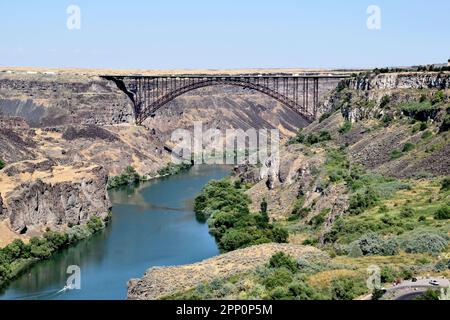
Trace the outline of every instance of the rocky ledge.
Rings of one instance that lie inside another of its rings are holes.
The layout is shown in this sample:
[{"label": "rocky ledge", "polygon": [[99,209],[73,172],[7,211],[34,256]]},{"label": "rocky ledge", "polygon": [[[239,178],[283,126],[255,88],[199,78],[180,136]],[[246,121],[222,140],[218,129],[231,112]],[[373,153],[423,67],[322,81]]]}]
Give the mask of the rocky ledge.
[{"label": "rocky ledge", "polygon": [[155,267],[148,270],[142,279],[133,279],[128,282],[128,299],[137,300],[155,300],[179,291],[187,290],[196,286],[197,284],[219,278],[225,278],[235,274],[249,271],[263,265],[269,261],[271,256],[276,253],[281,251],[287,254],[290,254],[296,258],[300,258],[317,257],[325,254],[321,251],[313,247],[288,244],[264,244],[230,252],[198,263],[183,266],[165,267]]},{"label": "rocky ledge", "polygon": [[8,166],[0,172],[0,222],[6,223],[10,229],[18,234],[25,234],[30,236],[39,235],[47,228],[54,230],[63,231],[69,227],[86,223],[91,217],[96,216],[106,219],[111,206],[106,190],[107,184],[107,172],[101,167],[93,164],[81,163],[63,166],[47,159],[39,159],[19,162]]}]

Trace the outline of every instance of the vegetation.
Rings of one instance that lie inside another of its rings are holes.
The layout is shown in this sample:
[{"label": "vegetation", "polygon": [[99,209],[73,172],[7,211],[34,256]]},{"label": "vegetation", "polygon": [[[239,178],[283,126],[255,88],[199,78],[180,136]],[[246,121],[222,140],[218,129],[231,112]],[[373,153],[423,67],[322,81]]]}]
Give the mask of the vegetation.
[{"label": "vegetation", "polygon": [[350,121],[346,120],[342,126],[340,127],[339,132],[340,134],[344,134],[350,131],[352,127],[352,123]]},{"label": "vegetation", "polygon": [[438,290],[428,289],[425,293],[417,297],[415,300],[430,301],[440,300],[440,291]]},{"label": "vegetation", "polygon": [[27,245],[20,239],[15,240],[4,248],[0,249],[0,288],[11,280],[26,268],[35,262],[40,260],[44,260],[50,257],[56,252],[70,245],[87,238],[104,228],[105,224],[99,217],[92,217],[85,226],[76,226],[68,230],[67,233],[60,233],[49,230],[41,237],[32,237]]},{"label": "vegetation", "polygon": [[322,285],[316,281],[317,274],[333,272],[334,265],[328,261],[313,259],[308,259],[309,263],[302,259],[297,260],[291,256],[280,252],[273,255],[268,264],[253,271],[239,274],[223,279],[216,279],[207,283],[201,284],[192,289],[186,290],[164,298],[169,299],[203,300],[210,299],[240,299],[289,300],[350,300],[367,293],[367,287],[363,276],[358,274],[340,275],[333,276]]},{"label": "vegetation", "polygon": [[124,186],[134,185],[143,179],[141,177],[132,166],[128,166],[120,176],[112,177],[109,178],[108,185],[108,189],[112,189]]},{"label": "vegetation", "polygon": [[6,165],[4,161],[0,159],[0,170],[2,170],[5,166]]},{"label": "vegetation", "polygon": [[331,134],[327,131],[321,131],[317,134],[313,133],[310,133],[306,135],[304,134],[300,131],[296,136],[292,138],[288,141],[288,145],[302,143],[308,145],[313,145],[322,142],[329,141],[332,139]]},{"label": "vegetation", "polygon": [[191,163],[187,163],[175,164],[169,163],[165,168],[158,170],[158,175],[163,176],[165,176],[174,175],[184,171],[189,170],[192,166],[192,164]]},{"label": "vegetation", "polygon": [[197,196],[194,202],[194,210],[199,221],[207,221],[209,226],[210,232],[216,239],[221,251],[226,252],[258,244],[273,242],[283,243],[287,241],[288,233],[285,229],[270,223],[267,212],[267,202],[264,200],[261,204],[261,212],[257,213],[251,213],[249,209],[250,200],[241,188],[228,179],[224,179],[219,181],[212,181],[207,184],[199,196]]}]

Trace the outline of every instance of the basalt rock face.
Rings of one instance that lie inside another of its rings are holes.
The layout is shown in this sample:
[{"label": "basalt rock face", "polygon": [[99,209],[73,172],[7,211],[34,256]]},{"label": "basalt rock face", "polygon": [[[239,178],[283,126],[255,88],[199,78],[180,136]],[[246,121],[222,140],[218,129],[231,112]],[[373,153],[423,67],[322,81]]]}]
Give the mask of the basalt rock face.
[{"label": "basalt rock face", "polygon": [[0,220],[7,220],[8,224],[13,231],[19,234],[29,233],[34,234],[40,234],[47,226],[53,230],[64,230],[68,227],[87,223],[91,217],[96,216],[106,220],[111,204],[106,192],[107,178],[107,172],[101,167],[81,163],[71,166],[60,166],[49,160],[41,160],[39,161],[25,161],[6,167],[0,175],[1,192],[0,213]]},{"label": "basalt rock face", "polygon": [[381,90],[404,89],[429,89],[433,88],[440,89],[446,89],[450,88],[450,73],[444,73],[430,72],[428,73],[390,73],[361,77],[352,78],[349,82],[349,88],[356,90],[361,90],[365,91],[372,90]]},{"label": "basalt rock face", "polygon": [[75,74],[57,74],[53,75],[35,74],[0,74],[0,112],[7,116],[18,116],[24,119],[31,127],[54,126],[74,123],[79,124],[106,124],[129,123],[133,121],[132,105],[130,100],[111,82],[96,76],[91,76]]},{"label": "basalt rock face", "polygon": [[[383,104],[384,97],[389,97],[389,104],[393,105],[406,102],[419,101],[421,96],[424,96],[431,101],[432,96],[436,91],[441,90],[447,94],[450,94],[450,73],[446,72],[431,72],[421,73],[411,72],[409,73],[388,73],[384,74],[359,76],[343,81],[339,87],[323,104],[322,113],[340,109],[345,119],[352,122],[356,122],[360,120],[381,117],[387,114],[388,112]],[[438,114],[425,114],[423,121],[433,120]]]}]

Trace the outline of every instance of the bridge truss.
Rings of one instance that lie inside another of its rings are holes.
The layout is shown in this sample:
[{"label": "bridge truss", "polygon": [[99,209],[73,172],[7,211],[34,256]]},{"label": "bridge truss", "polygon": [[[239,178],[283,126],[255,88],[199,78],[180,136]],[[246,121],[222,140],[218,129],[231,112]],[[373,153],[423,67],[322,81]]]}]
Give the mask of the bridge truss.
[{"label": "bridge truss", "polygon": [[280,76],[276,75],[238,76],[213,76],[191,75],[169,76],[143,76],[139,75],[121,76],[106,75],[101,78],[114,81],[118,87],[128,95],[133,103],[136,123],[140,125],[149,117],[153,117],[156,111],[179,96],[190,91],[209,86],[226,85],[231,85],[254,90],[267,95],[273,98],[302,116],[311,122],[316,118],[319,104],[319,88],[321,80],[331,78],[344,80],[345,76]]}]

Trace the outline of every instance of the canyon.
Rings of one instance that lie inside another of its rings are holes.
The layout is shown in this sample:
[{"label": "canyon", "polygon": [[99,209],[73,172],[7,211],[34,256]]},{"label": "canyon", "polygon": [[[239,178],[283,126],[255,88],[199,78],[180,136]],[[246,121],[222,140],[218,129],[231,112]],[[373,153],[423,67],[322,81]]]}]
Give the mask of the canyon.
[{"label": "canyon", "polygon": [[[357,70],[345,70],[352,78],[338,83],[329,83],[320,94],[318,119],[311,123],[285,106],[262,94],[230,86],[202,88],[182,95],[159,110],[141,126],[135,126],[132,102],[115,83],[101,78],[99,71],[73,70],[45,72],[41,70],[29,72],[25,69],[5,70],[0,72],[0,158],[6,165],[0,172],[0,248],[17,239],[28,240],[51,230],[63,232],[73,226],[86,224],[92,216],[106,220],[111,204],[107,190],[108,178],[119,175],[130,165],[141,176],[152,180],[171,162],[172,132],[177,129],[192,129],[194,121],[201,121],[206,128],[229,129],[278,129],[281,137],[280,169],[271,170],[271,163],[235,166],[232,179],[249,186],[245,193],[250,199],[250,212],[258,212],[262,202],[266,202],[269,219],[286,227],[289,232],[289,244],[266,244],[242,249],[187,266],[152,268],[140,279],[131,279],[128,285],[128,299],[159,299],[195,290],[199,284],[239,276],[245,285],[249,274],[264,267],[274,254],[280,251],[313,264],[324,262],[335,267],[343,274],[362,272],[361,262],[347,261],[338,253],[347,250],[350,241],[336,237],[338,221],[343,219],[358,220],[350,213],[356,193],[349,185],[352,180],[366,175],[387,185],[392,195],[405,196],[395,204],[387,197],[384,210],[398,215],[398,207],[408,206],[412,194],[426,194],[428,203],[446,203],[448,196],[440,194],[437,185],[441,178],[450,175],[450,145],[448,136],[450,83],[450,74],[446,72],[403,72],[379,73]],[[425,220],[429,226],[448,234],[448,224],[435,222],[428,211]],[[233,73],[251,73],[276,72],[264,70],[241,70]],[[328,139],[316,142],[313,138],[325,133]],[[277,70],[277,72],[307,72],[303,70]],[[379,215],[371,208],[367,208],[374,217]],[[167,74],[183,73],[187,71],[168,71]],[[319,283],[313,274],[311,284]],[[205,74],[223,72],[203,70]],[[238,297],[230,292],[229,299]],[[266,169],[270,175],[260,174]]]}]

